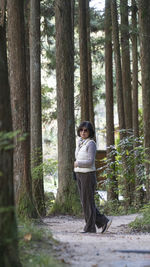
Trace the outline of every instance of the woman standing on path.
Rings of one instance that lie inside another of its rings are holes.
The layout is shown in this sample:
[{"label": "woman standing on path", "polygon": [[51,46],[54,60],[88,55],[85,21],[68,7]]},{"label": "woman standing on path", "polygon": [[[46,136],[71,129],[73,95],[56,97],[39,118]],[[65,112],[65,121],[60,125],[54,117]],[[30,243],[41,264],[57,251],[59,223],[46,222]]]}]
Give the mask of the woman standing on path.
[{"label": "woman standing on path", "polygon": [[96,144],[93,139],[94,135],[94,130],[92,124],[88,121],[83,121],[78,128],[77,133],[80,138],[75,154],[76,160],[74,163],[74,170],[76,174],[77,181],[80,197],[81,202],[84,214],[86,224],[84,228],[84,233],[96,233],[96,226],[101,229],[102,226],[102,233],[104,233],[109,227],[112,221],[108,219],[105,215],[101,214],[95,205],[94,195],[95,191],[96,183],[96,171],[95,164],[96,148]]}]

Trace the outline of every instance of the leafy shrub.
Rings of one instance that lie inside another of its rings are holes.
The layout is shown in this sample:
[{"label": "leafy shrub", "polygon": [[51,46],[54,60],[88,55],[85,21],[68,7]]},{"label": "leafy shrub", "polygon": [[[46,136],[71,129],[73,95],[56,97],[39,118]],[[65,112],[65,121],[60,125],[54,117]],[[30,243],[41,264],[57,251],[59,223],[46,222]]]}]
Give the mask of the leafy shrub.
[{"label": "leafy shrub", "polygon": [[142,212],[141,216],[136,218],[134,221],[129,224],[129,225],[132,229],[133,230],[137,231],[150,232],[150,204],[149,202],[146,206],[145,204],[141,211]]}]

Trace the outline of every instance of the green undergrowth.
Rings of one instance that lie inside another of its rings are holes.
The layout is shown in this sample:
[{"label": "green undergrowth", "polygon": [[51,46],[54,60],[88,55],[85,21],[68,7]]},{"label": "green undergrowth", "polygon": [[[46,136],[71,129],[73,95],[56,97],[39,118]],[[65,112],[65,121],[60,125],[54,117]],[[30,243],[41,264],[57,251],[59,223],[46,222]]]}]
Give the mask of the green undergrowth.
[{"label": "green undergrowth", "polygon": [[64,202],[61,203],[59,200],[59,202],[56,200],[53,205],[51,209],[50,210],[48,215],[52,214],[56,215],[54,214],[65,214],[80,216],[82,213],[81,205],[79,201],[75,198],[72,198],[66,197]]},{"label": "green undergrowth", "polygon": [[140,210],[140,214],[142,214],[134,220],[134,221],[129,224],[129,226],[130,226],[132,230],[139,232],[139,231],[146,232],[150,232],[150,203],[146,205],[144,205],[144,207]]},{"label": "green undergrowth", "polygon": [[76,196],[72,195],[66,196],[63,201],[59,201],[59,203],[52,192],[47,192],[49,193],[45,193],[45,197],[46,213],[48,215],[62,214],[77,215],[77,216],[81,214],[81,206],[80,202],[79,197],[77,198]]},{"label": "green undergrowth", "polygon": [[65,266],[65,264],[61,261],[55,259],[54,247],[58,247],[59,245],[58,241],[54,240],[50,231],[46,229],[46,225],[39,223],[41,222],[35,221],[22,221],[24,222],[19,222],[18,226],[19,244],[20,259],[23,267],[47,267],[56,266],[54,267],[61,266]]},{"label": "green undergrowth", "polygon": [[46,210],[46,214],[50,214],[50,212],[53,206],[55,201],[55,197],[53,193],[54,192],[45,192],[44,197],[45,195],[45,202]]},{"label": "green undergrowth", "polygon": [[81,204],[80,202],[79,195],[77,189],[77,187],[75,183],[72,183],[72,186],[67,190],[69,191],[64,192],[57,198],[55,200],[53,204],[53,205],[49,211],[48,215],[51,214],[66,214],[80,216],[80,215],[82,212]]},{"label": "green undergrowth", "polygon": [[131,206],[127,209],[126,210],[126,206],[124,202],[125,201],[121,201],[115,200],[113,201],[107,201],[103,202],[101,201],[100,205],[100,209],[101,213],[103,213],[107,215],[114,216],[124,215],[137,213],[138,211],[137,207]]}]

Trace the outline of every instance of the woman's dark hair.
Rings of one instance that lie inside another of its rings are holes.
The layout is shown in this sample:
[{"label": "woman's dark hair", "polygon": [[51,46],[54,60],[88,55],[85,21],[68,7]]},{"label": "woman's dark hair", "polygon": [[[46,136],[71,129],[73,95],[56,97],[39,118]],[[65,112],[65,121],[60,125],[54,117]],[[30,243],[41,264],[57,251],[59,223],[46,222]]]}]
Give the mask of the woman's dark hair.
[{"label": "woman's dark hair", "polygon": [[89,132],[89,137],[93,138],[95,134],[95,132],[92,125],[89,121],[85,121],[81,122],[81,123],[78,128],[77,130],[77,134],[80,138],[80,131],[83,127],[87,129]]}]

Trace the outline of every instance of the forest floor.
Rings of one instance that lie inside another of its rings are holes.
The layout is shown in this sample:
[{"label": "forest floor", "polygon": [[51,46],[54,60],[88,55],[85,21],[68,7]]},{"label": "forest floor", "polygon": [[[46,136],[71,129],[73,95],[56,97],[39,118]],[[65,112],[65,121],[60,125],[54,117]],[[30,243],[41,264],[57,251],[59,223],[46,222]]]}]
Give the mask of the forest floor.
[{"label": "forest floor", "polygon": [[150,267],[150,233],[138,233],[132,232],[128,225],[131,222],[136,218],[137,214],[131,214],[133,215],[117,216],[112,216],[112,223],[110,227],[106,233],[101,234],[101,229],[98,229],[96,234],[94,233],[82,233],[84,225],[84,219],[68,216],[58,216],[48,217],[44,218],[45,226],[48,229],[52,232],[53,236],[56,240],[60,241],[60,245],[56,246],[55,250],[57,257],[63,262],[68,264],[68,266],[93,267]]}]

